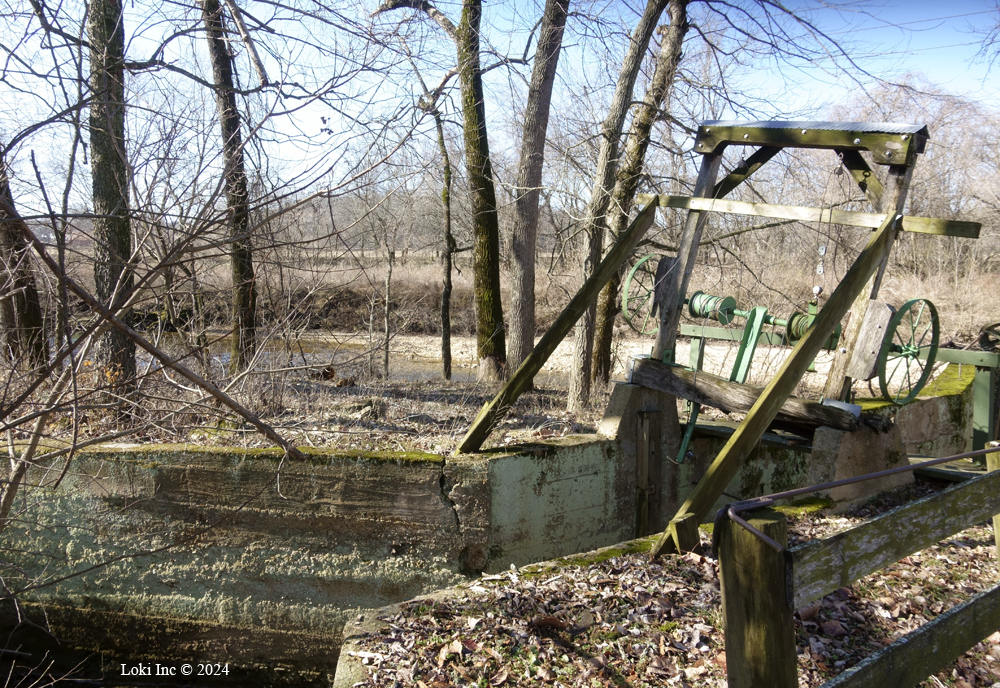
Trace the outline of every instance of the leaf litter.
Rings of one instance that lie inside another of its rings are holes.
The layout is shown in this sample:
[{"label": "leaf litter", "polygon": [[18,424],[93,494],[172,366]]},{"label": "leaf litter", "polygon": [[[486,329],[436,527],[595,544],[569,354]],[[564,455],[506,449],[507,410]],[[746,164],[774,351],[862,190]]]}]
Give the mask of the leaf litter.
[{"label": "leaf litter", "polygon": [[[364,637],[354,654],[368,670],[368,680],[355,686],[432,688],[548,685],[554,688],[640,685],[712,688],[726,686],[726,662],[717,561],[709,552],[709,536],[703,532],[700,552],[649,560],[646,545],[587,563],[579,556],[483,576],[447,599],[404,602],[399,613],[381,617],[382,630]],[[797,610],[794,614],[800,687],[815,688],[950,608],[993,586],[998,574],[992,526],[982,523]],[[915,485],[888,493],[845,515],[789,514],[789,542],[793,545],[849,528],[873,516],[943,488],[944,484],[918,480]],[[929,687],[1000,688],[1000,633],[995,633],[921,685]]]}]

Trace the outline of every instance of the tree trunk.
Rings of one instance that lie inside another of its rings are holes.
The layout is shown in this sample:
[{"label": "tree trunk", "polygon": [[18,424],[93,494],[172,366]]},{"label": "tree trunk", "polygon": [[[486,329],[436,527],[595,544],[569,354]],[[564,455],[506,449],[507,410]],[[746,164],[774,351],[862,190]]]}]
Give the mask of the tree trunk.
[{"label": "tree trunk", "polygon": [[387,269],[385,278],[383,320],[383,359],[382,376],[385,380],[389,378],[390,338],[390,317],[391,295],[391,286],[392,274],[395,258],[395,252],[387,247]]},{"label": "tree trunk", "polygon": [[[92,94],[90,109],[90,133],[92,178],[94,255],[94,277],[97,299],[112,311],[117,311],[115,302],[132,291],[134,274],[128,264],[132,249],[129,207],[129,171],[125,147],[124,56],[123,8],[120,0],[94,0],[90,4],[87,28],[90,45],[90,86]],[[121,398],[133,388],[136,374],[135,344],[116,328],[110,328],[98,341],[97,355],[113,394]],[[129,314],[122,314],[120,319],[129,324]]]},{"label": "tree trunk", "polygon": [[527,100],[516,190],[515,219],[512,232],[512,266],[511,275],[509,368],[512,372],[523,362],[534,346],[535,322],[535,256],[539,203],[539,195],[551,98],[569,4],[569,0],[546,0]]},{"label": "tree trunk", "polygon": [[450,195],[452,180],[452,172],[445,139],[442,119],[439,110],[433,110],[438,137],[438,141],[442,156],[444,182],[441,195],[442,200],[444,228],[442,254],[442,284],[441,307],[442,337],[441,342],[442,364],[442,375],[444,380],[451,380],[452,373],[450,310],[450,301],[452,290],[452,267],[453,255],[457,247],[452,232]]},{"label": "tree trunk", "polygon": [[202,5],[210,58],[215,83],[216,100],[223,142],[223,153],[231,251],[231,268],[233,291],[231,304],[233,327],[229,372],[234,373],[249,367],[255,353],[256,295],[252,241],[249,234],[248,191],[239,118],[234,87],[233,62],[225,41],[222,9],[218,0],[203,0]]},{"label": "tree trunk", "polygon": [[[586,280],[591,276],[601,257],[607,210],[615,180],[620,139],[637,77],[651,37],[668,0],[648,0],[645,10],[631,37],[608,114],[601,128],[601,142],[592,195],[585,214],[582,228],[587,241],[582,279]],[[568,408],[571,412],[580,412],[589,403],[595,308],[592,303],[579,320],[574,333],[573,362],[571,366]]]},{"label": "tree trunk", "polygon": [[[8,218],[0,209],[0,261],[3,269],[0,273],[0,324],[4,337],[3,345],[12,362],[16,363],[22,359],[32,368],[42,367],[48,360],[48,348],[43,325],[43,317],[36,285],[29,258],[29,245],[15,223],[1,221]],[[13,208],[14,203],[4,160],[0,156],[0,197]]]},{"label": "tree trunk", "polygon": [[500,291],[499,228],[494,183],[488,142],[480,61],[480,36],[481,0],[463,0],[462,16],[456,32],[456,40],[464,126],[465,157],[470,188],[474,253],[473,260],[474,294],[477,330],[478,380],[496,380],[502,377],[506,362],[504,326]]},{"label": "tree trunk", "polygon": [[[610,204],[609,240],[614,243],[627,226],[630,213],[638,187],[652,128],[660,112],[669,110],[669,97],[681,58],[683,42],[689,27],[686,10],[689,0],[670,0],[667,10],[670,20],[670,26],[666,28],[652,79],[642,104],[633,118],[623,160],[616,175],[617,179]],[[619,311],[619,291],[621,279],[620,273],[604,287],[598,303],[593,361],[593,380],[607,385],[611,372],[611,350],[615,317]]]}]

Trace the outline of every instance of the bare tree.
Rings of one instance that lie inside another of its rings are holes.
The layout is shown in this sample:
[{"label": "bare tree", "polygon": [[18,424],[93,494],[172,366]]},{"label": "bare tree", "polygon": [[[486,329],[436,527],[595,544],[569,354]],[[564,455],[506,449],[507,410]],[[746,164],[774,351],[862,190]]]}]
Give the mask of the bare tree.
[{"label": "bare tree", "polygon": [[[94,0],[90,5],[87,28],[90,45],[90,140],[92,176],[94,251],[94,278],[98,300],[113,311],[121,295],[130,291],[133,284],[133,274],[129,264],[132,251],[131,223],[129,208],[130,173],[125,145],[124,60],[124,24],[123,7],[120,0]],[[136,373],[135,344],[118,329],[109,329],[103,337],[98,350],[108,380],[118,395],[127,394],[133,385]],[[127,323],[130,317],[125,313],[123,321]]]},{"label": "bare tree", "polygon": [[[0,326],[3,337],[2,344],[13,363],[23,358],[32,368],[39,368],[47,362],[48,348],[43,325],[43,317],[37,288],[31,265],[27,243],[15,224],[5,211],[0,210],[0,297]],[[14,205],[4,158],[0,155],[0,198],[13,209]]]},{"label": "bare tree", "polygon": [[515,219],[511,235],[512,254],[511,277],[510,320],[511,330],[509,360],[511,370],[517,369],[534,347],[535,315],[535,278],[536,242],[539,208],[539,196],[551,99],[569,4],[569,0],[546,0],[524,116],[523,134],[515,195]]},{"label": "bare tree", "polygon": [[[681,59],[683,42],[689,28],[687,12],[688,0],[670,0],[667,10],[670,22],[663,32],[663,37],[653,76],[642,103],[637,110],[632,120],[623,159],[619,167],[610,205],[609,239],[612,243],[625,230],[641,177],[654,122],[669,110],[669,97]],[[593,360],[593,380],[605,383],[609,381],[612,366],[611,353],[614,320],[619,310],[617,305],[621,280],[617,274],[603,289],[598,303]]]},{"label": "bare tree", "polygon": [[480,51],[481,0],[463,0],[461,18],[457,26],[433,5],[425,0],[390,0],[380,6],[376,14],[402,8],[416,9],[426,13],[455,43],[457,55],[457,72],[460,83],[464,128],[465,158],[472,208],[474,295],[476,308],[478,372],[479,379],[500,379],[506,366],[505,338],[500,288],[499,220],[487,132]]},{"label": "bare tree", "polygon": [[236,102],[233,62],[225,41],[222,8],[218,0],[203,0],[202,6],[210,57],[215,83],[216,98],[223,143],[223,152],[229,229],[232,284],[231,310],[233,328],[229,371],[234,374],[246,368],[253,359],[256,348],[256,291],[253,261],[253,244],[249,229],[247,176],[245,170],[242,136],[240,130],[240,117]]},{"label": "bare tree", "polygon": [[[589,279],[601,258],[607,211],[615,181],[620,141],[636,81],[651,38],[668,0],[649,0],[636,27],[631,34],[609,111],[601,127],[600,151],[590,199],[581,225],[587,246],[583,266],[583,279]],[[568,406],[569,411],[579,411],[589,403],[595,307],[593,305],[584,312],[574,331],[573,363],[571,367]]]}]

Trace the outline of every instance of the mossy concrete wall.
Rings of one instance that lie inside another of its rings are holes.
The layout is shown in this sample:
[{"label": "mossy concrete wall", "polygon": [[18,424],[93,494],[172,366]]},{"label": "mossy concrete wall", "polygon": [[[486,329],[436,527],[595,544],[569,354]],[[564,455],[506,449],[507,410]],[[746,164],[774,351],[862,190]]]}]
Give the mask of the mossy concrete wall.
[{"label": "mossy concrete wall", "polygon": [[[634,500],[619,449],[609,440],[579,435],[506,451],[448,458],[427,454],[347,454],[311,450],[305,463],[282,458],[279,452],[167,446],[120,446],[79,453],[59,488],[24,491],[15,524],[6,531],[6,584],[43,585],[20,596],[34,615],[47,614],[55,634],[77,649],[104,652],[107,659],[196,661],[222,658],[249,671],[279,668],[281,676],[322,683],[333,669],[344,622],[359,612],[454,584],[476,574],[591,549],[632,537]],[[13,609],[6,609],[6,626],[14,624]],[[46,481],[52,476],[39,470],[35,478]],[[18,582],[15,567],[26,573]]]},{"label": "mossy concrete wall", "polygon": [[[429,454],[365,454],[305,449],[307,461],[292,461],[271,450],[202,449],[189,446],[120,446],[79,452],[60,486],[25,490],[15,507],[15,520],[4,534],[3,576],[7,587],[41,586],[19,595],[30,615],[47,620],[56,636],[69,642],[58,653],[75,661],[83,650],[103,653],[104,660],[230,661],[250,683],[327,684],[331,678],[344,623],[359,613],[455,584],[477,574],[599,548],[636,537],[637,413],[660,413],[659,459],[663,466],[660,530],[697,483],[726,440],[718,437],[696,436],[693,460],[675,464],[679,439],[676,400],[650,390],[622,383],[616,387],[597,435],[572,436],[520,447],[448,458]],[[933,426],[938,438],[965,433],[966,392],[953,399],[922,399],[910,408],[884,410],[896,420],[889,434],[865,430],[828,437],[819,430],[813,448],[763,444],[741,469],[718,504],[887,467],[906,459],[905,423]],[[27,625],[10,642],[42,648],[45,638]],[[30,482],[51,485],[63,464],[33,470]],[[942,422],[929,423],[921,406],[935,410]],[[8,628],[15,624],[11,607],[0,610]]]}]

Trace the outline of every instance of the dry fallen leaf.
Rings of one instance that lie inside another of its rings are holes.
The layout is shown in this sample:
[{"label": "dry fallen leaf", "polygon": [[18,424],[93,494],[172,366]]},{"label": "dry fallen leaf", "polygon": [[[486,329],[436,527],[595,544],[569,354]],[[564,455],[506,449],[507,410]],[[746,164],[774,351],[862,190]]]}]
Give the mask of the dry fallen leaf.
[{"label": "dry fallen leaf", "polygon": [[824,635],[835,638],[844,636],[848,634],[847,630],[842,625],[838,620],[830,620],[821,623],[820,625]]},{"label": "dry fallen leaf", "polygon": [[491,686],[500,686],[506,682],[508,678],[508,672],[504,669],[502,669],[490,678],[489,682]]}]

